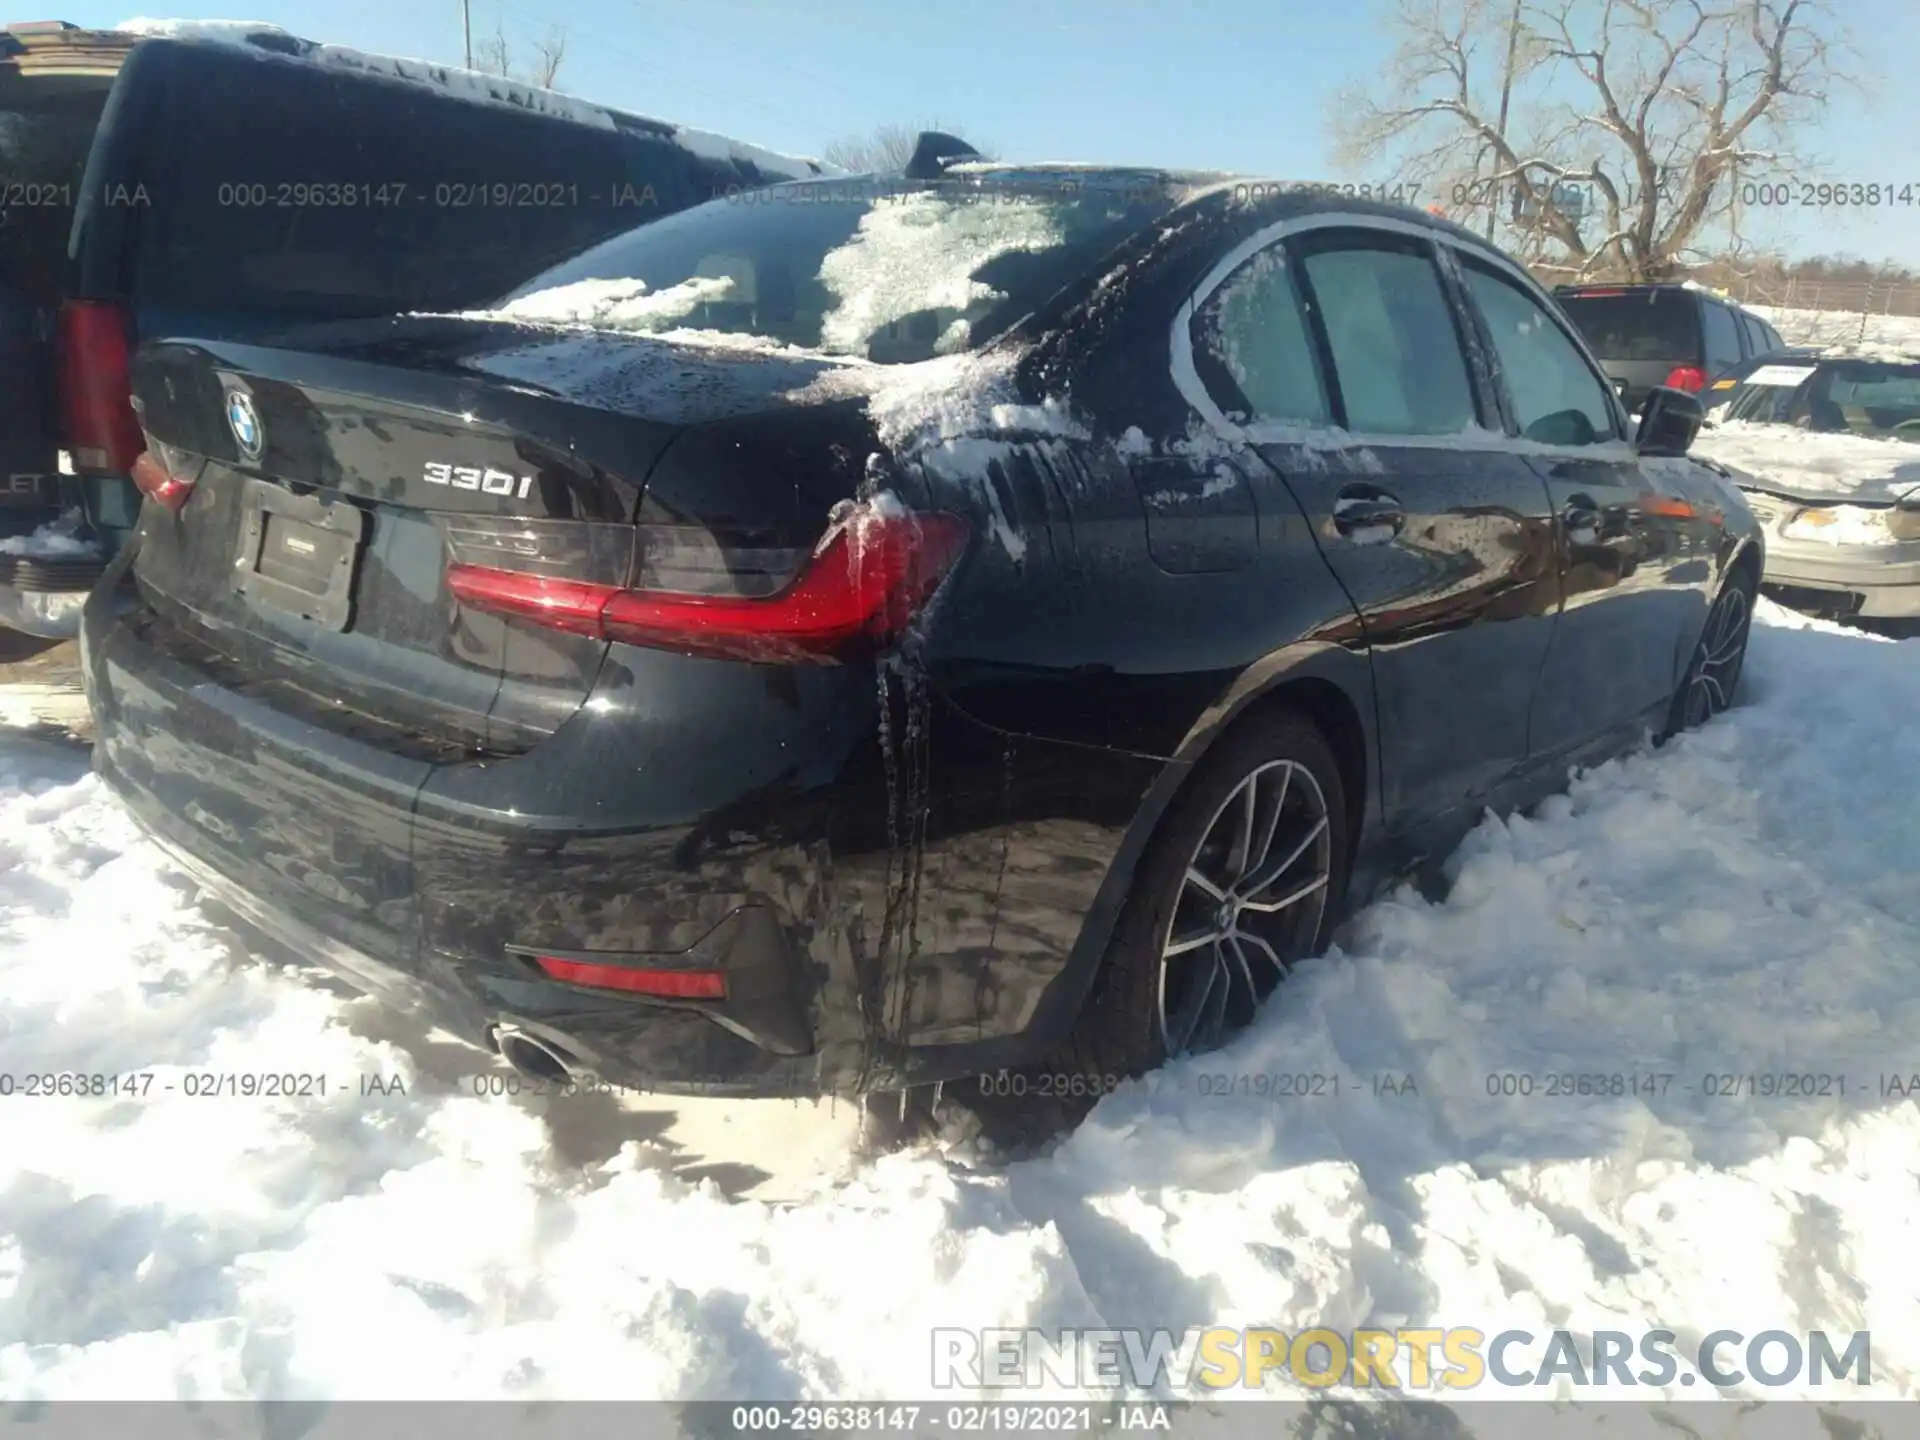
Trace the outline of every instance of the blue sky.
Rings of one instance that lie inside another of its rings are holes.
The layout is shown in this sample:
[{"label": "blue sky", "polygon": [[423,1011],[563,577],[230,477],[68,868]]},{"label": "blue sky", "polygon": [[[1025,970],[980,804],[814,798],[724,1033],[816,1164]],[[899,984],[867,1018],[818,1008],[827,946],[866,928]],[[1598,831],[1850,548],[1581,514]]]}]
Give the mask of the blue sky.
[{"label": "blue sky", "polygon": [[[816,153],[832,139],[889,122],[943,121],[1009,160],[1096,159],[1241,170],[1299,178],[1394,181],[1393,174],[1333,175],[1324,124],[1329,93],[1380,68],[1387,44],[1370,0],[1328,4],[1283,0],[687,0],[471,0],[476,38],[500,25],[523,50],[553,23],[565,26],[570,44],[560,87],[584,97],[798,153]],[[1756,241],[1776,240],[1798,253],[1849,253],[1920,265],[1920,91],[1895,73],[1864,95],[1841,95],[1811,144],[1828,159],[1808,178],[1910,185],[1914,204],[1873,211],[1749,211],[1748,234]],[[205,0],[193,17],[265,19],[312,38],[459,64],[462,55],[461,0]],[[1845,0],[1840,10],[1867,57],[1910,57],[1920,39],[1920,9],[1913,0]],[[84,24],[113,25],[129,17],[128,1],[49,0],[46,12]]]}]

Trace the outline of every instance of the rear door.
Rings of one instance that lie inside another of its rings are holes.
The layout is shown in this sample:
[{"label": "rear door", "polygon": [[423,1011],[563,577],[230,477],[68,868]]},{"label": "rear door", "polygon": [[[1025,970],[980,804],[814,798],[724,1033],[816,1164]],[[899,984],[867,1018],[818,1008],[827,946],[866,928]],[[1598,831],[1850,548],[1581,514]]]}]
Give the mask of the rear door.
[{"label": "rear door", "polygon": [[1538,759],[1564,754],[1640,717],[1672,694],[1675,650],[1706,569],[1698,520],[1682,500],[1653,486],[1626,438],[1626,423],[1604,383],[1542,295],[1516,273],[1487,257],[1461,253],[1457,262],[1496,363],[1510,444],[1545,481],[1553,508],[1563,609],[1542,669],[1530,727],[1529,748]]},{"label": "rear door", "polygon": [[43,43],[30,52],[0,33],[0,528],[15,529],[56,506],[59,440],[55,388],[54,327],[67,278],[67,243],[82,173],[117,67],[111,55],[76,54],[66,63],[55,63],[56,51]]},{"label": "rear door", "polygon": [[[1254,258],[1286,281],[1265,286],[1264,327],[1274,331],[1264,378],[1241,363],[1259,454],[1273,473],[1260,510],[1297,508],[1360,616],[1375,678],[1387,825],[1401,831],[1489,798],[1526,757],[1528,712],[1535,678],[1549,645],[1557,601],[1547,489],[1539,476],[1491,436],[1450,287],[1424,234],[1330,218],[1281,237],[1272,255]],[[1231,281],[1215,296],[1196,297],[1196,309],[1234,304]],[[1254,354],[1229,334],[1222,354]]]}]

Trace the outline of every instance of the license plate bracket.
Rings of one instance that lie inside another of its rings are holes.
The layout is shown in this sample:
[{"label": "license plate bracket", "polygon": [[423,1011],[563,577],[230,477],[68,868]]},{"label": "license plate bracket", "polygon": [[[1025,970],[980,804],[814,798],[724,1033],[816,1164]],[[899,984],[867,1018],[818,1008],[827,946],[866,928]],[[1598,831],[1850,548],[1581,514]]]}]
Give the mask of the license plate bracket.
[{"label": "license plate bracket", "polygon": [[346,499],[314,494],[301,495],[265,481],[250,479],[243,494],[239,548],[234,563],[234,586],[252,602],[294,615],[330,630],[343,631],[351,624],[355,578],[367,533],[367,513]]}]

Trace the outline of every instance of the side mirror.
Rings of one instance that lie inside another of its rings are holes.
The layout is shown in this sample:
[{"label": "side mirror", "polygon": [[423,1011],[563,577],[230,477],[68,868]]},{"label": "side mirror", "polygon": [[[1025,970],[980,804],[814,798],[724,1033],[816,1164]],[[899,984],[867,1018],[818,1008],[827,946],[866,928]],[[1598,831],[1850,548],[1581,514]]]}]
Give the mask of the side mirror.
[{"label": "side mirror", "polygon": [[1614,377],[1612,381],[1613,387],[1623,403],[1627,401],[1629,382],[1623,377]]},{"label": "side mirror", "polygon": [[1656,386],[1651,388],[1642,407],[1640,425],[1634,441],[1635,450],[1644,455],[1673,457],[1684,455],[1692,444],[1704,420],[1704,411],[1698,399],[1688,392],[1667,386]]}]

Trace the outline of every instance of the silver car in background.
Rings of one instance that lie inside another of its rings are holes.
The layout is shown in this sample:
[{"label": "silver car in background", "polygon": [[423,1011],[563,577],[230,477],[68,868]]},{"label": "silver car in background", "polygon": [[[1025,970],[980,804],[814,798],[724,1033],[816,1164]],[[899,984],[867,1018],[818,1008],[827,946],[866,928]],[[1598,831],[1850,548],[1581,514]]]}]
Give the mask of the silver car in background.
[{"label": "silver car in background", "polygon": [[1756,357],[1719,378],[1702,397],[1708,415],[1691,454],[1727,468],[1767,532],[1764,585],[1780,601],[1801,610],[1841,617],[1920,618],[1920,352],[1875,347],[1782,353]]}]

